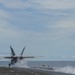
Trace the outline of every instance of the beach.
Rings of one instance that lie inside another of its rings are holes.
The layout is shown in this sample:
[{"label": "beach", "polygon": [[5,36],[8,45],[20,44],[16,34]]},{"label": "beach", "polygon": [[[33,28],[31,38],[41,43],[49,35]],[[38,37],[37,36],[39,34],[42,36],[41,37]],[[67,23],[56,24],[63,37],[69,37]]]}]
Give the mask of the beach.
[{"label": "beach", "polygon": [[4,67],[0,67],[0,75],[40,75],[38,74],[24,70],[22,70],[15,68],[10,68]]},{"label": "beach", "polygon": [[12,68],[4,67],[0,67],[0,75],[73,75],[71,74],[63,73],[51,71],[43,70],[36,69],[24,68]]}]

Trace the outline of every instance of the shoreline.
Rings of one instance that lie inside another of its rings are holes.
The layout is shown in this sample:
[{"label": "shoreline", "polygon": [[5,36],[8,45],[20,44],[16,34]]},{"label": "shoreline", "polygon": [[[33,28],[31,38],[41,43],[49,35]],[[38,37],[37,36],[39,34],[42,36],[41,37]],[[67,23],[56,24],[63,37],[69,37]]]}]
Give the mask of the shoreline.
[{"label": "shoreline", "polygon": [[0,67],[0,75],[72,75],[74,74],[70,74],[57,72],[44,70],[35,69],[34,67],[34,69],[30,68],[23,68],[15,67],[11,68],[7,67]]}]

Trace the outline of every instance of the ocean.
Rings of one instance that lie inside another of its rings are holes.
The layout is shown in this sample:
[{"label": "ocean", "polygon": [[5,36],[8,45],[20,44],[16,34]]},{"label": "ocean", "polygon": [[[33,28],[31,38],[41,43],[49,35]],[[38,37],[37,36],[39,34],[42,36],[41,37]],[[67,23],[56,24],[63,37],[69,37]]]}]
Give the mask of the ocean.
[{"label": "ocean", "polygon": [[[28,61],[24,62],[26,61],[21,61],[21,62],[16,64],[15,66],[20,67],[34,68],[35,67],[40,68],[38,67],[43,67],[47,68],[48,67],[52,67],[53,68],[55,72],[60,72],[70,74],[75,74],[75,61],[30,61],[26,62]],[[0,66],[4,67],[2,66],[8,66],[9,61],[0,61]]]},{"label": "ocean", "polygon": [[37,66],[42,67],[44,64],[44,67],[51,67],[55,70],[53,71],[59,72],[73,74],[75,74],[75,61],[33,61],[35,62],[32,61],[27,63],[30,65],[28,66],[33,67],[39,67]]}]

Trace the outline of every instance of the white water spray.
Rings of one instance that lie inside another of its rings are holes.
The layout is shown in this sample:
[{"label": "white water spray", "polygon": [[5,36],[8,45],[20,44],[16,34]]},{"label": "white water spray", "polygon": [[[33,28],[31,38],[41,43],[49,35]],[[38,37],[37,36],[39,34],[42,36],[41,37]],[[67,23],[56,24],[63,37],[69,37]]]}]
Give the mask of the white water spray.
[{"label": "white water spray", "polygon": [[61,67],[55,68],[55,71],[58,72],[67,73],[71,74],[75,74],[75,67],[69,66],[65,66],[67,67]]},{"label": "white water spray", "polygon": [[18,61],[15,65],[15,66],[23,68],[29,68],[29,66],[27,64],[28,60],[27,59],[20,61],[19,59]]}]

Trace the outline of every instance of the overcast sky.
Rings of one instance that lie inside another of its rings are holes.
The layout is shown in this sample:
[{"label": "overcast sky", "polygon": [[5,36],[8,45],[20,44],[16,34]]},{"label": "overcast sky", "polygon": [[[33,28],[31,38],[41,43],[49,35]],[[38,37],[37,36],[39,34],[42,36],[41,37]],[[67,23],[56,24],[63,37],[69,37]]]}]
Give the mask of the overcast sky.
[{"label": "overcast sky", "polygon": [[[24,56],[30,55],[35,56],[44,56],[38,59],[39,60],[75,60],[75,0],[0,0],[0,55],[10,55],[10,50],[9,46],[11,45],[14,49],[17,55],[19,55],[23,47],[26,45],[26,49],[24,53]],[[37,59],[34,59],[34,60],[38,60]]]}]

